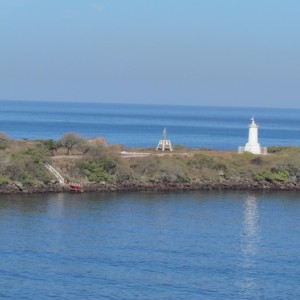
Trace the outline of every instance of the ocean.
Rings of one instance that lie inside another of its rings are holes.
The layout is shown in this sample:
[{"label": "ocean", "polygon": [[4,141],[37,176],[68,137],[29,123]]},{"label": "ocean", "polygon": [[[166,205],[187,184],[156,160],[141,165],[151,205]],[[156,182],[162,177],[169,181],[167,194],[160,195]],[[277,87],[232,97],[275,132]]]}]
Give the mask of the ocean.
[{"label": "ocean", "polygon": [[221,299],[250,299],[300,299],[300,238],[300,204],[298,192],[257,193],[233,192],[193,192],[161,193],[144,192],[136,193],[55,194],[16,196],[0,196],[0,299],[190,299]]},{"label": "ocean", "polygon": [[259,132],[259,141],[262,146],[282,146],[293,145],[300,146],[300,109],[252,108],[195,106],[138,105],[130,104],[78,103],[43,102],[0,101],[0,131],[4,131],[13,138],[20,139],[59,139],[64,133],[72,131],[87,137],[106,137],[109,144],[120,144],[130,147],[156,147],[159,140],[162,136],[163,129],[167,128],[167,134],[173,145],[180,145],[197,148],[207,148],[219,150],[237,150],[238,146],[244,146],[248,138],[248,125],[253,114],[260,127]]}]

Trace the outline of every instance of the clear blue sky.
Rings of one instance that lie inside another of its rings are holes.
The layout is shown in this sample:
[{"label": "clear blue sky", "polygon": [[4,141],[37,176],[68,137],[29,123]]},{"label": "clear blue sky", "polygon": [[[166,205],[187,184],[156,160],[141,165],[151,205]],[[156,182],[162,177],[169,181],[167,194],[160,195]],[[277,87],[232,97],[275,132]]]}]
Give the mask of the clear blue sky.
[{"label": "clear blue sky", "polygon": [[290,107],[300,107],[300,0],[120,0],[0,0],[0,99],[60,101],[183,104],[204,105]]}]

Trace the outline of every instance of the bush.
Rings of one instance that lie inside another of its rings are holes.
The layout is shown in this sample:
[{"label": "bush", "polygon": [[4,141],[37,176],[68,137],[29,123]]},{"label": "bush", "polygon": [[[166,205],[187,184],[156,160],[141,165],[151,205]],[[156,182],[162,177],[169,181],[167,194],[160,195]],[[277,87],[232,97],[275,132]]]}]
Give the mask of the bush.
[{"label": "bush", "polygon": [[173,183],[177,182],[178,183],[183,183],[191,181],[189,177],[180,166],[176,165],[167,164],[163,164],[161,168],[159,169],[159,173],[154,177],[154,181],[160,181],[164,183]]},{"label": "bush", "polygon": [[47,149],[42,146],[38,145],[39,146],[27,148],[19,152],[13,154],[12,157],[16,160],[20,160],[18,161],[24,160],[31,161],[38,164],[41,163],[43,163],[49,159],[50,153]]},{"label": "bush", "polygon": [[107,156],[109,152],[109,148],[101,144],[97,144],[95,145],[90,145],[88,151],[88,156],[93,157],[102,157],[102,158]]},{"label": "bush", "polygon": [[8,142],[4,140],[0,140],[0,150],[5,150],[8,146]]},{"label": "bush", "polygon": [[148,179],[148,180],[153,181],[155,181],[167,183],[181,183],[188,182],[190,181],[190,177],[188,175],[186,171],[186,165],[184,159],[181,158],[177,156],[173,157],[162,157],[164,158],[158,160],[158,165],[157,165],[155,170],[154,171],[154,175],[149,178]]},{"label": "bush", "polygon": [[10,163],[7,166],[5,170],[8,177],[13,180],[17,180],[23,182],[30,182],[33,180],[38,180],[43,182],[47,182],[50,180],[51,176],[44,166],[44,162],[48,159],[49,155],[49,151],[42,146],[38,146],[34,147],[28,148],[12,154]]},{"label": "bush", "polygon": [[291,162],[286,162],[284,163],[282,162],[272,167],[271,170],[274,172],[288,172],[288,173],[290,177],[292,176],[296,178],[298,181],[300,178],[300,164],[298,160]]},{"label": "bush", "polygon": [[286,170],[277,170],[279,171],[273,170],[268,170],[265,170],[262,172],[255,174],[254,177],[257,181],[265,180],[266,181],[273,181],[273,180],[285,182],[289,180],[289,172]]},{"label": "bush", "polygon": [[42,145],[48,150],[49,150],[52,155],[53,155],[55,151],[56,152],[61,145],[59,142],[55,141],[52,139],[47,139],[49,140],[45,140],[41,141]]},{"label": "bush", "polygon": [[208,168],[212,166],[213,164],[213,159],[206,155],[200,154],[196,154],[194,157],[194,159],[189,160],[187,164],[189,165],[187,166],[191,166],[198,169],[202,169],[204,167],[208,167]]},{"label": "bush", "polygon": [[268,147],[268,153],[274,153],[285,154],[300,153],[300,147],[290,146],[270,146],[272,147]]},{"label": "bush", "polygon": [[0,175],[0,185],[4,185],[9,183],[9,178],[6,176]]},{"label": "bush", "polygon": [[8,145],[10,138],[6,133],[2,132],[0,132],[0,150],[5,150],[8,146]]},{"label": "bush", "polygon": [[133,164],[131,166],[132,169],[136,172],[139,177],[152,177],[156,173],[159,168],[160,164],[160,160],[157,157],[151,156],[148,157],[140,158],[139,159],[135,159]]},{"label": "bush", "polygon": [[90,146],[86,139],[82,139],[84,138],[80,139],[76,146],[76,147],[83,155],[88,153],[89,152],[91,147]]},{"label": "bush", "polygon": [[263,163],[263,159],[261,157],[257,157],[255,158],[250,161],[252,163],[250,164],[258,165],[262,165]]},{"label": "bush", "polygon": [[123,165],[118,165],[116,169],[116,174],[115,172],[116,180],[117,182],[121,182],[128,181],[135,179],[135,176],[133,170]]},{"label": "bush", "polygon": [[213,170],[227,172],[228,168],[224,163],[206,155],[201,154],[197,154],[194,159],[189,160],[187,163],[188,166],[192,166],[193,167],[200,170],[204,168],[212,169]]},{"label": "bush", "polygon": [[104,158],[106,159],[89,159],[79,162],[79,167],[82,171],[82,172],[89,180],[90,181],[100,182],[101,181],[107,181],[112,179],[116,169],[116,162],[114,159],[108,158]]}]

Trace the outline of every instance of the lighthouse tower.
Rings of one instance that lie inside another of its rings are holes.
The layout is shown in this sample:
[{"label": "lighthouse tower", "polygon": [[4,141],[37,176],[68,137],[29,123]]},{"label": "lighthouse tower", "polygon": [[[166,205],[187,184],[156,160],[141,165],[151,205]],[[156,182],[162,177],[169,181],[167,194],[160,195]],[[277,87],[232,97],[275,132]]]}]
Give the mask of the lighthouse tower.
[{"label": "lighthouse tower", "polygon": [[254,116],[251,119],[252,122],[251,123],[249,126],[249,133],[248,142],[245,146],[245,147],[244,151],[253,153],[254,154],[261,154],[261,147],[259,143],[258,142],[258,128],[259,126],[255,123]]}]

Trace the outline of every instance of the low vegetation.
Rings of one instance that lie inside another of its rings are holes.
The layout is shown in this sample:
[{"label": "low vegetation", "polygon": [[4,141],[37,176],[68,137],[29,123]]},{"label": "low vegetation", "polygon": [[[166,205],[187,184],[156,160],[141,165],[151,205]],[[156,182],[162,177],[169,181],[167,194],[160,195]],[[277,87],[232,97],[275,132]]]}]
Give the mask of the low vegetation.
[{"label": "low vegetation", "polygon": [[86,139],[74,133],[66,133],[59,141],[49,140],[13,140],[4,133],[0,133],[0,187],[16,181],[26,184],[36,182],[44,184],[55,181],[55,177],[43,166],[46,161],[53,165],[66,179],[84,183],[91,183],[122,184],[126,183],[137,184],[191,184],[195,182],[212,182],[216,183],[231,182],[242,182],[247,181],[260,184],[273,182],[284,183],[300,183],[300,147],[270,147],[268,156],[258,156],[248,153],[243,154],[227,151],[215,151],[207,149],[193,149],[180,146],[176,146],[174,152],[159,153],[151,149],[146,149],[150,156],[143,157],[122,157],[121,150],[145,152],[145,149],[127,149],[121,145],[108,146],[100,139]]},{"label": "low vegetation", "polygon": [[81,171],[82,175],[85,175],[88,179],[90,181],[97,182],[106,181],[110,181],[114,178],[113,176],[115,175],[116,171],[117,162],[112,157],[106,156],[108,157],[82,159],[77,163],[78,167]]}]

